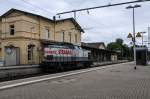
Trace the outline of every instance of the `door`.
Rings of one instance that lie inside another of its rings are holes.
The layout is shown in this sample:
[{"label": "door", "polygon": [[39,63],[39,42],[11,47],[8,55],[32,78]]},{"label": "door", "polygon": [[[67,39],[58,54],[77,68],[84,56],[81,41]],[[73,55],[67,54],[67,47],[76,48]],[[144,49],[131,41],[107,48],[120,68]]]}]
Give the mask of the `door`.
[{"label": "door", "polygon": [[19,48],[11,47],[6,47],[5,50],[5,64],[6,66],[10,66],[19,65],[19,58],[20,60],[19,53]]}]

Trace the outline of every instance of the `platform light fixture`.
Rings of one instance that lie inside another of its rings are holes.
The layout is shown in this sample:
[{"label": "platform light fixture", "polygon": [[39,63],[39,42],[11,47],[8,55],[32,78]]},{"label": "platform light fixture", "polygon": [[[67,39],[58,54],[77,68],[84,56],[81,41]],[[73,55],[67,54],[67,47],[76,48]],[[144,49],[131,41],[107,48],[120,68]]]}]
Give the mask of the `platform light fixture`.
[{"label": "platform light fixture", "polygon": [[137,8],[141,7],[141,5],[137,5],[137,4],[133,6],[131,5],[125,8],[128,9],[132,9],[133,11],[133,41],[134,55],[134,61],[135,65],[134,69],[138,68],[136,66],[136,48],[135,41],[136,43],[135,38],[135,8]]}]

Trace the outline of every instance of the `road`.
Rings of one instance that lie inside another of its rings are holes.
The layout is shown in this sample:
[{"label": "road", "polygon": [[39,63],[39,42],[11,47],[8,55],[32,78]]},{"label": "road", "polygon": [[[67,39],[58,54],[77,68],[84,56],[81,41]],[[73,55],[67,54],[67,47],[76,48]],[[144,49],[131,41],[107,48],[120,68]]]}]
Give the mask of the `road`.
[{"label": "road", "polygon": [[[125,63],[121,64],[117,64],[108,66],[107,68],[94,70],[73,75],[71,75],[60,77],[39,82],[21,86],[0,90],[0,99],[150,99],[150,66],[138,66],[138,69],[136,70],[133,69],[134,66],[133,63]],[[77,72],[82,71],[84,70],[80,70],[78,71],[74,71],[74,73]],[[61,73],[54,75],[56,76],[61,75]]]}]

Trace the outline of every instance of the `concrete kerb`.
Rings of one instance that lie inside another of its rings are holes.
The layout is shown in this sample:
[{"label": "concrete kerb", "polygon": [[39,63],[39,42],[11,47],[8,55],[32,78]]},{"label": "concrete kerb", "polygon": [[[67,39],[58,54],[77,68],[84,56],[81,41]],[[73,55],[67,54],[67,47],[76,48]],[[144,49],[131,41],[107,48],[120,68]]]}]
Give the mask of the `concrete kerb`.
[{"label": "concrete kerb", "polygon": [[127,60],[121,60],[117,61],[114,61],[101,63],[97,63],[91,66],[94,67],[103,66],[116,64],[125,63],[130,61]]},{"label": "concrete kerb", "polygon": [[28,66],[5,66],[7,67],[3,66],[5,67],[0,67],[0,70],[5,70],[8,69],[6,70],[11,69],[15,69],[28,68],[34,68],[35,67],[36,68],[37,67],[38,69],[39,65],[30,65]]},{"label": "concrete kerb", "polygon": [[89,72],[103,69],[118,66],[116,65],[111,65],[109,66],[101,67],[89,68],[91,69],[86,69],[79,71],[75,72],[62,75],[51,77],[43,78],[29,81],[22,82],[14,84],[11,84],[3,86],[0,87],[0,90],[3,90],[16,87],[27,85],[41,82],[54,79],[65,77],[73,75],[76,75]]}]

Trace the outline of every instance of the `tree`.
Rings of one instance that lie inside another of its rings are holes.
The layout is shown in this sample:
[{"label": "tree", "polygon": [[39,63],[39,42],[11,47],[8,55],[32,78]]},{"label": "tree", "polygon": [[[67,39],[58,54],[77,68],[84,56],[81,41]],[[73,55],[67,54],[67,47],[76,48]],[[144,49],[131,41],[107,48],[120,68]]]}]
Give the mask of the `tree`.
[{"label": "tree", "polygon": [[112,42],[107,45],[107,49],[108,49],[112,51],[117,51],[121,50],[121,46],[117,43],[116,42]]},{"label": "tree", "polygon": [[119,55],[117,56],[121,59],[131,59],[132,55],[131,57],[132,53],[131,54],[132,50],[127,46],[129,45],[123,44],[123,40],[121,38],[117,38],[115,42],[111,42],[107,45],[107,49],[113,51],[118,52]]},{"label": "tree", "polygon": [[116,43],[122,45],[123,44],[123,40],[121,38],[117,38],[116,41]]}]

